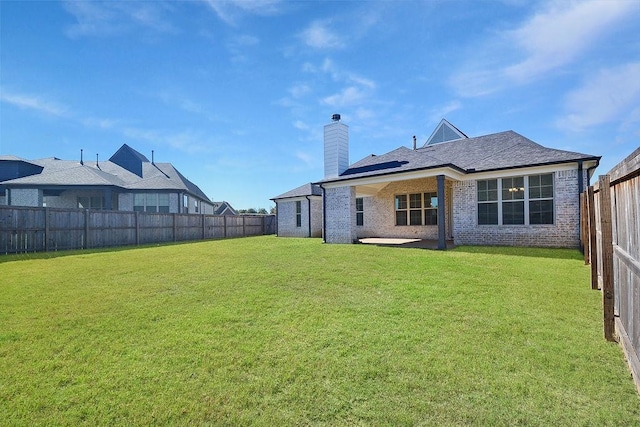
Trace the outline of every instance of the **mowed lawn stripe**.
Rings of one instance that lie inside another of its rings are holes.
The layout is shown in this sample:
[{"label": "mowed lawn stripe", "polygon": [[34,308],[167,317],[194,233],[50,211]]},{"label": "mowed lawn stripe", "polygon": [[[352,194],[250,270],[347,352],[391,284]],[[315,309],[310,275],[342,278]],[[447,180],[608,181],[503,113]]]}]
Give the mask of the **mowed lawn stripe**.
[{"label": "mowed lawn stripe", "polygon": [[602,338],[601,293],[590,290],[589,271],[578,252],[569,250],[463,247],[444,252],[356,245],[324,245],[318,240],[263,237],[91,252],[75,252],[0,257],[0,413],[6,425],[139,425],[144,424],[293,425],[640,425],[640,401],[619,347]]}]

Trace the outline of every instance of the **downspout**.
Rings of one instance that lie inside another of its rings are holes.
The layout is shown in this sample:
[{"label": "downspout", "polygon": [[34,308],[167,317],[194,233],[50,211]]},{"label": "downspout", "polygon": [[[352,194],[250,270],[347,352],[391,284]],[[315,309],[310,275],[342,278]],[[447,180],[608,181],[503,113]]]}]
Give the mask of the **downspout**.
[{"label": "downspout", "polygon": [[578,186],[579,194],[582,194],[584,190],[584,178],[583,161],[579,159],[578,164]]},{"label": "downspout", "polygon": [[[582,209],[580,208],[581,204],[581,196],[584,191],[584,180],[583,161],[578,159],[578,224],[581,225],[582,223]],[[580,249],[583,254],[584,252],[584,246],[581,238],[580,240]]]},{"label": "downspout", "polygon": [[278,202],[274,200],[275,204],[276,204],[275,211],[275,233],[277,237],[278,235],[279,229],[279,225],[278,206]]},{"label": "downspout", "polygon": [[307,199],[308,203],[308,237],[312,237],[312,233],[311,214],[311,201],[308,195],[304,197]]},{"label": "downspout", "polygon": [[323,243],[327,243],[326,240],[326,193],[325,189],[322,184],[319,184],[321,189],[322,189],[322,205],[323,203],[322,210],[322,235]]}]

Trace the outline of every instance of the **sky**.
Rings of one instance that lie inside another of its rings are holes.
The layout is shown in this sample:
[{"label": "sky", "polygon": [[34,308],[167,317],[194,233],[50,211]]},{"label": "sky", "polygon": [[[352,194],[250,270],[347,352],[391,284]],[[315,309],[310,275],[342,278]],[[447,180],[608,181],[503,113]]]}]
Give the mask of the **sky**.
[{"label": "sky", "polygon": [[124,143],[158,162],[170,162],[214,201],[226,201],[237,209],[274,207],[271,198],[304,184],[323,179],[323,127],[336,112],[349,127],[350,164],[370,154],[382,154],[402,146],[412,147],[414,134],[422,145],[444,117],[470,137],[513,130],[544,146],[602,156],[597,179],[640,146],[640,2],[636,0],[370,1],[188,0],[184,1],[0,1],[0,153],[32,160],[49,157],[79,160],[81,148],[86,158],[106,160]]}]

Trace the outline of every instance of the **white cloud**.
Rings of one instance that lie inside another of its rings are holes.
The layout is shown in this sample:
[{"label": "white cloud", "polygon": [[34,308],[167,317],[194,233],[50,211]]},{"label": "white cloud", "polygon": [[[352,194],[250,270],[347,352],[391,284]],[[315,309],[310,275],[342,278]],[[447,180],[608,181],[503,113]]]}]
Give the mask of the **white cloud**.
[{"label": "white cloud", "polygon": [[310,154],[305,152],[299,151],[295,152],[295,157],[309,167],[313,165],[315,161],[315,157]]},{"label": "white cloud", "polygon": [[317,49],[323,49],[340,48],[344,46],[342,39],[328,28],[327,24],[319,21],[313,21],[300,35],[300,36],[306,45]]},{"label": "white cloud", "polygon": [[59,117],[68,117],[70,113],[68,108],[49,101],[37,96],[25,94],[9,93],[3,89],[0,92],[0,99],[1,101],[22,109],[32,110],[49,115]]},{"label": "white cloud", "polygon": [[440,122],[442,118],[444,118],[450,113],[454,111],[458,110],[463,107],[459,100],[453,100],[447,104],[431,110],[429,116],[429,122]]},{"label": "white cloud", "polygon": [[565,105],[566,115],[558,122],[558,126],[564,128],[575,131],[580,131],[601,124],[614,121],[619,121],[627,124],[631,121],[638,120],[637,107],[640,103],[640,61],[613,68],[604,69],[587,79],[580,88],[570,93],[566,98]]},{"label": "white cloud", "polygon": [[203,0],[217,15],[221,20],[230,25],[236,25],[237,17],[247,14],[266,16],[279,14],[283,3],[281,0]]},{"label": "white cloud", "polygon": [[338,93],[323,98],[321,102],[326,105],[333,107],[339,107],[352,106],[358,104],[363,101],[366,97],[366,93],[358,87],[352,86],[348,86]]},{"label": "white cloud", "polygon": [[66,32],[69,37],[74,38],[84,36],[110,36],[123,34],[135,27],[141,27],[160,32],[174,32],[174,27],[165,16],[165,11],[169,7],[167,3],[159,2],[130,2],[124,1],[116,2],[94,1],[65,1],[64,6],[67,11],[75,17],[76,23],[67,28]]},{"label": "white cloud", "polygon": [[288,90],[292,97],[296,99],[300,98],[311,92],[311,89],[309,85],[304,83],[300,83],[293,86]]},{"label": "white cloud", "polygon": [[522,26],[516,30],[505,33],[505,36],[526,52],[527,56],[524,60],[505,69],[506,76],[518,81],[526,81],[546,72],[571,62],[586,50],[606,31],[615,29],[616,23],[627,16],[631,12],[638,9],[638,2],[625,0],[619,1],[593,1],[551,3],[547,9],[536,14]]},{"label": "white cloud", "polygon": [[296,120],[293,124],[295,128],[302,131],[306,131],[311,130],[311,127],[307,124],[304,122],[300,120]]},{"label": "white cloud", "polygon": [[491,37],[472,47],[475,53],[470,53],[466,62],[450,77],[449,82],[460,96],[469,97],[482,96],[511,87],[515,84],[527,84],[565,66],[572,64],[581,58],[606,36],[619,28],[623,21],[640,12],[640,2],[623,0],[590,0],[586,1],[549,1],[517,28],[497,32]]}]

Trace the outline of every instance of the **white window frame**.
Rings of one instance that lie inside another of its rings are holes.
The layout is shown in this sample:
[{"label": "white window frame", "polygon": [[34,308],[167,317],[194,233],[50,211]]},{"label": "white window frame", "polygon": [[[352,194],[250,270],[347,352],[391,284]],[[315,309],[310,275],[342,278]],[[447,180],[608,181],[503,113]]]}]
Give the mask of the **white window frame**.
[{"label": "white window frame", "polygon": [[[420,191],[422,192],[394,194],[394,216],[395,226],[405,227],[406,226],[437,226],[438,216],[437,211],[439,207],[433,207],[431,201],[433,193],[437,196],[437,192],[433,191]],[[436,211],[435,224],[426,224],[426,215],[427,211]],[[420,211],[420,224],[411,224],[411,212],[417,212]],[[406,215],[406,224],[398,224],[398,213],[403,211]],[[398,208],[398,197],[404,197],[405,204],[405,208]],[[419,200],[414,197],[411,196],[419,196]],[[429,195],[429,200],[427,200],[427,195]]]},{"label": "white window frame", "polygon": [[356,225],[359,226],[363,226],[364,224],[364,199],[363,197],[359,197],[355,199],[356,201]]},{"label": "white window frame", "polygon": [[297,228],[302,226],[302,201],[295,201],[296,225]]},{"label": "white window frame", "polygon": [[[521,175],[514,176],[476,180],[476,198],[478,195],[478,182],[483,181],[497,181],[497,200],[492,200],[484,201],[476,200],[476,207],[482,204],[488,204],[497,203],[497,212],[498,220],[497,224],[479,224],[479,218],[478,209],[477,209],[475,221],[477,226],[512,226],[516,227],[531,226],[548,226],[555,225],[557,212],[555,204],[556,196],[556,192],[555,173],[543,173],[539,174]],[[544,201],[551,200],[553,205],[553,217],[551,223],[535,224],[530,224],[530,202],[535,201]],[[530,198],[529,178],[537,176],[544,176],[551,175],[553,190],[553,197]],[[524,204],[524,220],[522,224],[503,224],[503,204],[507,203],[511,203],[522,200]],[[517,178],[523,178],[524,186],[513,191],[524,191],[523,198],[515,200],[504,200],[502,194],[503,184],[503,180],[512,180]]]},{"label": "white window frame", "polygon": [[[134,202],[133,203],[134,207],[134,211],[149,213],[170,213],[170,199],[169,194],[165,193],[133,193]],[[160,200],[161,196],[166,199],[167,204],[160,204]],[[140,200],[137,198],[142,198],[143,204],[140,204]]]}]

